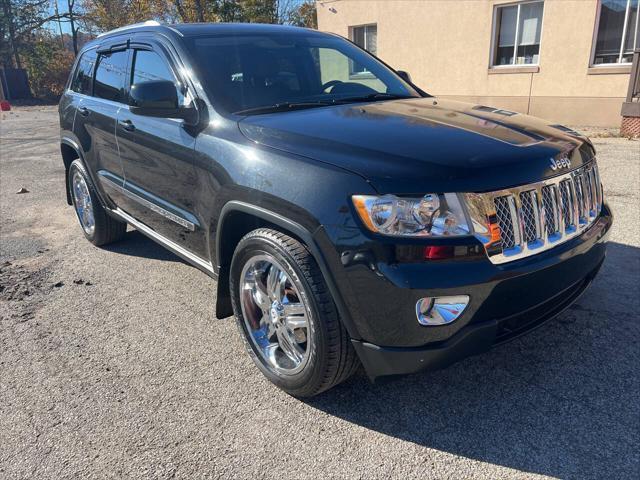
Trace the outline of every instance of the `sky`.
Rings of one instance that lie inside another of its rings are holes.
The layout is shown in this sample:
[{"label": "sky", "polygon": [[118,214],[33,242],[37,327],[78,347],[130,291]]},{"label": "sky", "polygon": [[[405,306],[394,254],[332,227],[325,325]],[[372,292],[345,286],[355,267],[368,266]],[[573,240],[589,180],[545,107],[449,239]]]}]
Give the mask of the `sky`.
[{"label": "sky", "polygon": [[[49,11],[50,15],[55,15],[55,5],[57,2],[58,8],[60,13],[63,13],[67,11],[67,4],[66,0],[52,0],[51,5]],[[48,28],[59,34],[59,29],[58,22],[49,22]],[[67,33],[70,34],[70,28],[68,22],[61,22],[62,29],[63,33]]]}]

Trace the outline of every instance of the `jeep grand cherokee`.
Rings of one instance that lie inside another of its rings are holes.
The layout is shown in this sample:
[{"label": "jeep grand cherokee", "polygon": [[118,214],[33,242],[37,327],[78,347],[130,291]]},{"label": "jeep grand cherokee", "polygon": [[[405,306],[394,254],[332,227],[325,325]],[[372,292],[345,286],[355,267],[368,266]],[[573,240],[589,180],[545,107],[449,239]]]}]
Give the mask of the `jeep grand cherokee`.
[{"label": "jeep grand cherokee", "polygon": [[406,72],[398,72],[342,37],[305,29],[266,25],[200,24],[162,25],[150,22],[105,33],[82,49],[60,103],[61,149],[66,172],[67,200],[74,207],[85,237],[97,246],[121,239],[129,224],[217,280],[217,317],[234,315],[250,356],[265,376],[283,390],[300,397],[317,394],[346,379],[362,364],[370,378],[441,368],[525,333],[565,309],[586,289],[602,264],[612,216],[604,201],[594,148],[587,138],[567,128],[510,111],[435,98],[414,85]]}]

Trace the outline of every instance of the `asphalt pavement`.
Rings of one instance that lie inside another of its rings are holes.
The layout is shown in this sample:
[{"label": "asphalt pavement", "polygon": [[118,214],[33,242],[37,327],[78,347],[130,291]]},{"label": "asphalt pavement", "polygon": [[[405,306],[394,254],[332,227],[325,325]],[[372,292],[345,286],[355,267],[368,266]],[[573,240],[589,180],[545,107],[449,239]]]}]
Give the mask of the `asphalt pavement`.
[{"label": "asphalt pavement", "polygon": [[215,320],[215,281],[133,230],[122,242],[98,249],[83,238],[73,211],[65,202],[64,171],[59,151],[57,113],[52,107],[32,107],[1,114],[0,132],[0,479],[126,478],[361,478],[365,479],[410,478],[638,478],[640,442],[640,142],[617,138],[595,139],[607,199],[616,217],[605,265],[592,286],[573,307],[543,327],[518,340],[438,372],[421,374],[372,385],[361,372],[348,382],[310,401],[299,401],[278,390],[263,378],[246,354],[233,319]]}]

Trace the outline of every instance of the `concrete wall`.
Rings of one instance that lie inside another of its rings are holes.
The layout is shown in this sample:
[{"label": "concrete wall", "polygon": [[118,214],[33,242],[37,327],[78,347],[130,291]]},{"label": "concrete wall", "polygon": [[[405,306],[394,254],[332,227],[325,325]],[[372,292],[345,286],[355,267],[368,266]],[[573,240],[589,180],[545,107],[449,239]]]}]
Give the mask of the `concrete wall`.
[{"label": "concrete wall", "polygon": [[545,0],[542,27],[539,67],[489,69],[494,5],[512,3],[506,0],[347,0],[323,1],[317,0],[319,29],[349,37],[349,26],[377,23],[377,55],[396,69],[409,71],[415,83],[432,94],[529,113],[556,122],[576,125],[619,126],[621,105],[626,95],[630,66],[594,69],[589,67],[598,4],[596,0]]}]

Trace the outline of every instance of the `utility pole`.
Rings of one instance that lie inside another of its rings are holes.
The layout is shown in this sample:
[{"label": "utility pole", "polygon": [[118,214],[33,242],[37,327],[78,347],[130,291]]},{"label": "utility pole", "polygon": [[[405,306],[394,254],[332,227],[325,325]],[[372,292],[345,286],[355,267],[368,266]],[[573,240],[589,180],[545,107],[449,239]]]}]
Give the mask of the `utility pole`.
[{"label": "utility pole", "polygon": [[63,33],[62,30],[61,21],[58,8],[58,0],[53,0],[54,6],[54,10],[57,21],[59,28],[61,45],[63,49],[65,48],[64,41]]}]

